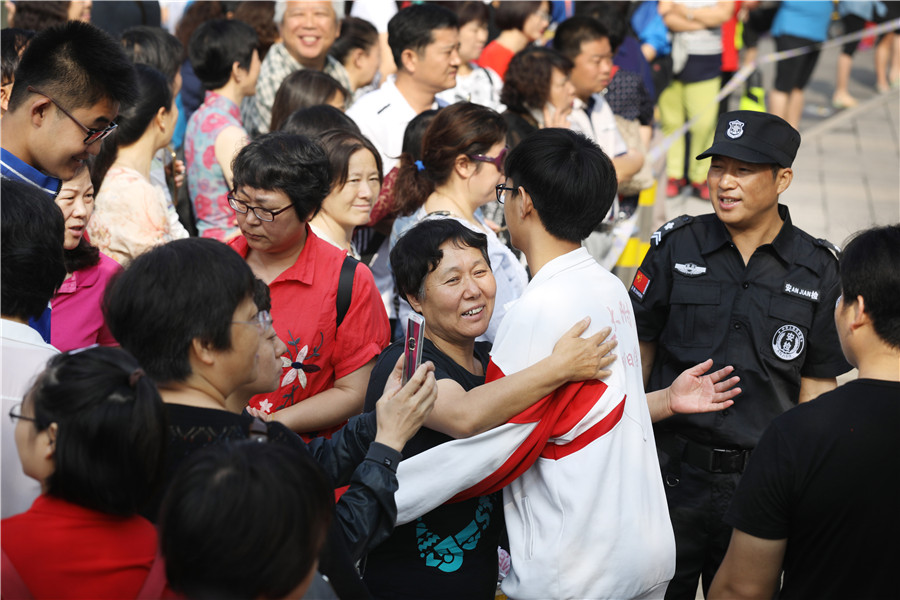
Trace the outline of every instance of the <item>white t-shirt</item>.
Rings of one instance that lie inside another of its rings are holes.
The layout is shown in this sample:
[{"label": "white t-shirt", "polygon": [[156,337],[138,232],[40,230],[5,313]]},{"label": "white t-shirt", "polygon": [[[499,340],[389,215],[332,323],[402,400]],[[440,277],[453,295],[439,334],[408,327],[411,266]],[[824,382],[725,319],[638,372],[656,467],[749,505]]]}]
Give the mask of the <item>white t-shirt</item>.
[{"label": "white t-shirt", "polygon": [[40,494],[40,484],[23,473],[14,437],[16,424],[7,416],[14,405],[22,401],[37,375],[44,370],[48,360],[59,353],[57,349],[43,341],[39,333],[27,325],[2,318],[0,322],[0,359],[2,363],[0,370],[0,385],[2,389],[2,424],[0,428],[0,451],[2,455],[2,512],[2,519],[29,510],[32,503]]}]

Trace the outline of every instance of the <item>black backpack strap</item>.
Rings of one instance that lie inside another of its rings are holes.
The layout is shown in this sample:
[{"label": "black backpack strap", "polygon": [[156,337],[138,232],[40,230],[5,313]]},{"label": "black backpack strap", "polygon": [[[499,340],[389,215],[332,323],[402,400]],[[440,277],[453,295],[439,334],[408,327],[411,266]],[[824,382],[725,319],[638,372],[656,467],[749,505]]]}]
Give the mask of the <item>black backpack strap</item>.
[{"label": "black backpack strap", "polygon": [[348,254],[345,257],[342,265],[338,284],[336,300],[337,315],[336,324],[339,327],[343,321],[351,305],[353,284],[356,267],[360,262]]}]

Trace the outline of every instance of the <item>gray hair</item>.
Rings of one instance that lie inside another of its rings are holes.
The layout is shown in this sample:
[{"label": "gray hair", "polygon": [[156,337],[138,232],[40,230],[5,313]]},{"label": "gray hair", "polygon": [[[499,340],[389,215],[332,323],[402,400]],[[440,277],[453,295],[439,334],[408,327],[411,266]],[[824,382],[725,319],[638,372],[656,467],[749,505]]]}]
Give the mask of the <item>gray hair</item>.
[{"label": "gray hair", "polygon": [[[279,28],[282,24],[287,5],[287,0],[276,0],[274,12],[273,21]],[[334,11],[336,20],[339,21],[343,19],[345,15],[345,4],[344,0],[332,0],[331,4]]]}]

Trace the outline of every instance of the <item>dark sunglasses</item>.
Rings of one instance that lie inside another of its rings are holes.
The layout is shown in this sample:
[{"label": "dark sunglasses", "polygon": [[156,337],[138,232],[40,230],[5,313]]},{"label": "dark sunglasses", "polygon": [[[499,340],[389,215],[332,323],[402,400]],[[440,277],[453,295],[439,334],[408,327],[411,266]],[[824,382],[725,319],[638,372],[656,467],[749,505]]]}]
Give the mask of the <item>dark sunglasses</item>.
[{"label": "dark sunglasses", "polygon": [[497,157],[492,157],[480,154],[474,155],[468,155],[468,158],[479,162],[483,162],[493,164],[501,174],[505,171],[503,166],[505,157],[510,149],[504,147],[500,152]]}]

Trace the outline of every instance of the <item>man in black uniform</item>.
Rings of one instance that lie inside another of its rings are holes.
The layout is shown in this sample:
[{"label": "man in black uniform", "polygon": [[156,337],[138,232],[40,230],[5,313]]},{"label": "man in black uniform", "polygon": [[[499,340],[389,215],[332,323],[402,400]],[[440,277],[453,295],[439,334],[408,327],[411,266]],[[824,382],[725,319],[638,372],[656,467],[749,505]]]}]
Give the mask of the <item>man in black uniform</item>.
[{"label": "man in black uniform", "polygon": [[639,337],[647,392],[666,387],[687,367],[712,357],[715,369],[732,363],[744,391],[731,408],[713,414],[676,415],[655,425],[656,439],[677,546],[676,572],[665,597],[694,599],[701,574],[705,594],[727,547],[732,530],[721,520],[751,452],[766,426],[786,409],[836,387],[836,376],[850,369],[843,357],[831,314],[840,289],[835,247],[827,241],[815,239],[792,225],[788,209],[777,201],[793,180],[791,166],[800,142],[800,134],[784,120],[764,112],[734,111],[720,116],[712,146],[697,158],[712,157],[707,179],[715,214],[677,217],[660,228],[651,238],[651,247],[630,288]]}]

